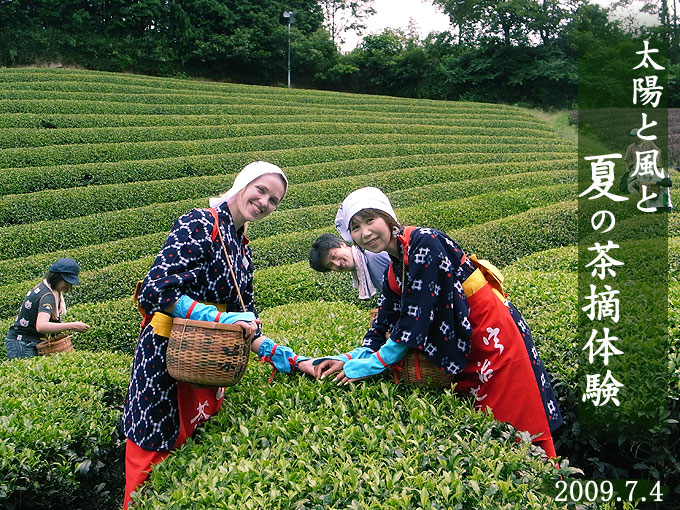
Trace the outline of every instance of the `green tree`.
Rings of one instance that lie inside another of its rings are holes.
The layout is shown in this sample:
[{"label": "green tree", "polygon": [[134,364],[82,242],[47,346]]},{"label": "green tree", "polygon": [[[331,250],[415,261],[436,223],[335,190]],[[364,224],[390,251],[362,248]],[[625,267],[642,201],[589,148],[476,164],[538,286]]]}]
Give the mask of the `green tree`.
[{"label": "green tree", "polygon": [[569,21],[573,13],[584,0],[569,0],[565,2],[558,0],[433,0],[433,4],[441,7],[448,15],[458,34],[460,43],[471,45],[485,45],[488,40],[499,39],[506,45],[536,44],[537,39],[544,45],[559,38],[561,31]]},{"label": "green tree", "polygon": [[292,41],[308,37],[321,27],[323,16],[317,2],[310,0],[258,0],[247,2],[232,0],[175,0],[169,4],[168,26],[165,38],[168,44],[176,45],[179,70],[188,74],[253,83],[270,83],[285,78],[288,29],[282,14],[285,10],[297,10],[296,18],[292,33]]},{"label": "green tree", "polygon": [[360,36],[366,27],[364,20],[377,12],[372,6],[374,0],[318,0],[323,11],[325,20],[324,25],[330,34],[333,41],[336,45],[344,43],[343,34],[351,31]]},{"label": "green tree", "polygon": [[433,0],[433,4],[441,7],[449,16],[451,23],[460,30],[461,42],[472,43],[499,37],[506,45],[528,42],[528,37],[535,14],[539,9],[535,0]]}]

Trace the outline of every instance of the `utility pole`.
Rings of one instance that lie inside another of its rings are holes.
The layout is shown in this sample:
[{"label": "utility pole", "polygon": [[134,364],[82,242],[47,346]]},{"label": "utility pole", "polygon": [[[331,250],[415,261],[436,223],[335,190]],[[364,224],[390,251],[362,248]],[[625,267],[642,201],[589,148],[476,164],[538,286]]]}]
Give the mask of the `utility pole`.
[{"label": "utility pole", "polygon": [[291,30],[291,24],[294,23],[294,16],[297,11],[284,11],[282,16],[288,20],[288,45],[287,78],[287,84],[288,88],[291,88],[291,52],[290,48]]}]

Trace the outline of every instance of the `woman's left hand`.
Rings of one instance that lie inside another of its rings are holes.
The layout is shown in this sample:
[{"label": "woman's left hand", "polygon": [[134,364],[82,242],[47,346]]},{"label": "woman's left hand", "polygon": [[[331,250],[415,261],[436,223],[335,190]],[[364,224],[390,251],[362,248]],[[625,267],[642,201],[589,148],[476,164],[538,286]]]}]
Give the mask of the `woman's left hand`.
[{"label": "woman's left hand", "polygon": [[350,378],[346,376],[344,370],[343,370],[339,372],[339,373],[335,378],[336,383],[337,381],[338,386],[346,385],[350,383],[366,379],[372,376],[370,376],[355,378]]}]

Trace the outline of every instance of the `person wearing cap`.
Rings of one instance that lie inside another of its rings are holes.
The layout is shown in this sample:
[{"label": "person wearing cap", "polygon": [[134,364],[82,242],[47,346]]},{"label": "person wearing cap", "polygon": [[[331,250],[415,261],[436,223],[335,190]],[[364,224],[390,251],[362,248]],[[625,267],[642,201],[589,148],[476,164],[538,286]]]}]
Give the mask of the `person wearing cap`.
[{"label": "person wearing cap", "polygon": [[[246,339],[251,341],[251,350],[273,366],[275,371],[289,373],[298,369],[313,376],[313,367],[288,347],[278,345],[262,333],[253,298],[253,262],[245,231],[247,222],[262,220],[276,209],[286,194],[288,182],[282,170],[276,165],[261,160],[249,164],[237,175],[232,186],[225,194],[210,200],[210,209],[195,209],[180,217],[173,226],[165,243],[136,292],[136,300],[143,317],[123,412],[123,430],[127,439],[125,464],[126,474],[124,509],[131,503],[131,494],[147,479],[152,465],[160,461],[194,434],[197,427],[220,410],[225,388],[199,387],[171,378],[166,368],[166,351],[173,317],[237,324],[243,328]],[[225,256],[219,236],[223,239],[229,259]]]},{"label": "person wearing cap", "polygon": [[311,268],[320,272],[350,272],[354,288],[358,290],[360,299],[369,299],[382,289],[382,277],[389,263],[389,256],[385,252],[376,254],[362,250],[356,245],[350,245],[351,238],[344,240],[335,235],[326,233],[319,236],[312,245],[309,252],[309,263]]},{"label": "person wearing cap", "polygon": [[80,269],[78,263],[71,258],[63,258],[54,262],[49,268],[43,280],[26,294],[14,323],[10,326],[6,339],[6,349],[8,358],[26,358],[38,355],[36,345],[46,338],[46,336],[71,330],[81,332],[89,329],[89,325],[83,322],[61,322],[61,318],[66,314],[66,307],[63,294],[71,289],[72,285],[79,284],[78,276]]},{"label": "person wearing cap", "polygon": [[405,357],[410,349],[415,349],[431,362],[455,377],[455,391],[472,395],[477,409],[492,409],[496,420],[508,422],[518,429],[537,437],[532,441],[553,458],[556,454],[551,433],[563,422],[556,398],[525,321],[504,293],[501,274],[491,263],[467,255],[464,250],[444,233],[433,228],[406,227],[399,222],[388,199],[380,189],[369,187],[351,192],[341,204],[338,229],[351,237],[358,246],[373,253],[388,252],[390,264],[384,275],[382,292],[378,302],[378,315],[364,337],[362,346],[349,353],[313,360],[315,375],[321,379],[339,371],[335,379],[341,385],[379,374]]},{"label": "person wearing cap", "polygon": [[639,135],[639,129],[632,129],[628,134],[634,139],[628,147],[624,159],[626,171],[622,178],[622,192],[644,194],[648,198],[643,204],[645,208],[652,208],[659,212],[672,212],[672,206],[670,190],[671,184],[670,174],[663,166],[661,151],[657,145],[651,140],[643,140]]}]

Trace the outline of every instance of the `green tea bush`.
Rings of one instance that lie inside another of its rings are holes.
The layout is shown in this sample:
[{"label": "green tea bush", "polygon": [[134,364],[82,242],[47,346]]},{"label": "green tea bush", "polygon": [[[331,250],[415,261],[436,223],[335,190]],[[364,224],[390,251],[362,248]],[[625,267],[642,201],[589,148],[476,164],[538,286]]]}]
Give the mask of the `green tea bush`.
[{"label": "green tea bush", "polygon": [[[573,154],[568,151],[531,152],[523,153],[451,153],[452,147],[444,145],[380,145],[366,146],[315,147],[229,154],[187,155],[181,157],[81,164],[76,165],[42,166],[2,170],[7,179],[0,182],[0,195],[26,193],[48,189],[166,179],[191,176],[216,175],[235,172],[254,160],[266,160],[283,167],[292,183],[309,182],[321,179],[381,171],[420,165],[544,161],[559,159],[573,159]],[[304,169],[289,169],[304,165]]]},{"label": "green tea bush", "polygon": [[[93,303],[76,304],[68,308],[65,320],[80,320],[92,326],[87,332],[73,333],[72,340],[75,351],[108,352],[113,352],[133,355],[142,319],[135,305],[131,295],[123,298]],[[14,317],[0,321],[0,331],[3,337],[14,320]],[[0,359],[7,359],[5,349],[0,349]]]},{"label": "green tea bush", "polygon": [[[493,421],[490,415],[473,411],[471,403],[452,392],[425,391],[381,381],[380,377],[346,388],[338,388],[329,380],[320,384],[302,376],[276,376],[273,384],[267,385],[268,367],[250,366],[241,384],[228,390],[222,410],[188,446],[177,451],[152,471],[151,481],[136,500],[139,508],[297,508],[493,508],[561,508],[544,495],[543,484],[571,474],[571,468],[556,469],[542,460],[527,442],[515,443],[515,431],[508,425]],[[303,303],[271,310],[262,316],[268,327],[267,334],[294,347],[297,351],[313,355],[340,352],[358,345],[358,335],[368,323],[368,312],[358,312],[354,307],[332,303]]]},{"label": "green tea bush", "polygon": [[[441,105],[447,102],[431,106],[417,106],[399,101],[388,104],[361,104],[347,105],[310,103],[308,98],[301,97],[299,103],[295,104],[287,99],[284,104],[281,97],[272,99],[269,104],[265,101],[254,101],[249,98],[241,96],[236,101],[219,104],[161,104],[110,102],[91,100],[80,100],[82,101],[41,99],[31,100],[8,100],[0,105],[0,113],[5,114],[29,113],[52,114],[100,114],[104,115],[119,114],[144,115],[250,115],[254,116],[314,114],[322,116],[327,113],[352,112],[357,114],[385,112],[386,116],[419,116],[426,114],[435,118],[444,118],[449,114]],[[487,109],[483,106],[476,109],[459,107],[453,111],[460,113],[464,111],[476,115],[483,115]],[[506,114],[511,117],[517,114],[509,109]]]},{"label": "green tea bush", "polygon": [[415,99],[397,98],[388,96],[364,95],[300,89],[291,89],[283,90],[279,88],[225,83],[211,83],[189,80],[128,75],[120,73],[113,74],[101,72],[60,69],[5,69],[0,76],[0,81],[9,84],[6,88],[12,90],[20,84],[25,82],[27,87],[31,87],[40,82],[47,84],[50,89],[63,88],[68,89],[69,85],[63,86],[60,82],[109,86],[116,85],[116,91],[126,90],[130,87],[144,87],[148,89],[170,90],[199,92],[236,94],[240,96],[273,96],[280,99],[284,97],[288,100],[313,101],[347,106],[347,104],[400,105],[414,105],[436,112],[463,111],[475,112],[486,115],[493,114],[536,120],[527,112],[505,105],[467,102],[425,101]]},{"label": "green tea bush", "polygon": [[[401,169],[398,164],[390,163],[398,168],[381,171],[374,168],[379,162],[372,160],[371,170],[361,175],[346,175],[329,179],[319,176],[315,181],[298,184],[291,187],[281,208],[305,207],[325,203],[340,203],[348,193],[363,186],[372,185],[380,188],[391,197],[397,198],[401,194],[394,194],[398,190],[404,190],[402,194],[410,195],[408,188],[420,187],[437,183],[448,184],[443,191],[463,197],[467,191],[471,194],[481,193],[472,191],[482,184],[478,179],[494,176],[505,176],[499,180],[507,182],[523,182],[530,175],[511,177],[516,174],[531,174],[536,180],[536,185],[547,184],[551,178],[540,173],[554,173],[554,182],[568,182],[573,180],[564,173],[568,171],[573,174],[573,162],[569,160],[558,160],[534,162],[474,163],[462,164],[411,166]],[[352,162],[354,166],[363,167],[362,162]],[[413,201],[406,200],[403,205],[412,205]],[[336,170],[341,172],[340,164],[335,164]],[[526,187],[523,185],[513,184],[509,187]],[[427,194],[427,190],[421,190],[421,195]],[[493,185],[490,179],[488,184]]]},{"label": "green tea bush", "polygon": [[[310,114],[257,116],[233,114],[217,115],[165,115],[161,116],[151,115],[107,114],[97,115],[85,113],[81,114],[60,114],[44,115],[32,113],[16,113],[0,116],[0,128],[44,128],[48,126],[65,129],[72,128],[141,127],[157,126],[161,127],[170,126],[211,126],[226,125],[271,124],[297,122],[319,122],[319,116]],[[538,122],[532,117],[520,117],[516,115],[500,115],[488,112],[482,120],[475,114],[456,112],[437,118],[427,114],[413,115],[392,115],[388,112],[379,113],[363,112],[359,119],[353,114],[334,111],[323,115],[323,120],[330,123],[351,123],[359,120],[363,123],[381,124],[386,123],[397,127],[403,124],[412,125],[469,128],[483,127],[489,133],[504,129],[546,129],[545,124]]]},{"label": "green tea bush", "polygon": [[96,214],[83,217],[54,221],[44,221],[23,225],[16,225],[0,228],[0,260],[33,255],[53,250],[60,250],[122,239],[162,231],[168,232],[177,218],[197,206],[205,206],[205,200],[186,200],[178,202],[174,202]]},{"label": "green tea bush", "polygon": [[526,271],[534,270],[550,272],[557,271],[561,272],[574,273],[578,270],[578,255],[576,246],[566,246],[542,251],[523,257],[512,263],[510,267],[514,269]]},{"label": "green tea bush", "polygon": [[0,363],[0,469],[0,506],[9,510],[21,509],[92,508],[94,501],[97,508],[112,508],[122,500],[124,445],[118,431],[121,404],[129,376],[130,357],[111,354],[83,352],[71,352],[44,357],[7,361]]},{"label": "green tea bush", "polygon": [[[448,183],[431,189],[428,185],[423,189],[405,190],[401,192],[402,202],[420,204],[424,203],[418,198],[424,195],[430,195],[430,200],[427,206],[419,205],[396,209],[397,216],[401,222],[409,225],[430,226],[444,230],[518,213],[528,209],[562,201],[573,196],[575,189],[573,185],[561,184],[490,193],[474,194],[486,190],[482,182],[468,187],[469,194],[465,199],[449,200],[446,191],[456,186]],[[262,238],[266,241],[276,235],[319,228],[333,224],[339,204],[317,206],[281,211],[249,227],[249,237],[254,240]],[[460,196],[454,191],[453,196]],[[253,249],[259,245],[253,244]]]},{"label": "green tea bush", "polygon": [[[237,94],[241,96],[264,97],[268,96],[304,99],[310,101],[316,98],[316,102],[342,105],[353,104],[407,104],[433,107],[438,106],[442,109],[451,109],[452,105],[458,109],[486,112],[515,113],[516,116],[528,116],[526,112],[504,105],[466,102],[456,103],[440,101],[427,101],[372,95],[362,95],[303,89],[294,89],[282,90],[278,88],[227,83],[203,83],[199,81],[178,79],[150,77],[136,75],[116,74],[112,76],[100,72],[59,69],[32,69],[26,70],[6,69],[0,77],[1,82],[20,88],[23,83],[24,88],[66,90],[86,90],[87,85],[117,86],[115,92],[126,91],[133,87],[144,87],[149,93],[157,89],[165,91],[171,90],[226,94]],[[353,98],[350,103],[346,98]],[[9,91],[15,89],[8,86]]]},{"label": "green tea bush", "polygon": [[332,135],[314,134],[316,135],[293,135],[259,136],[191,141],[142,142],[132,143],[108,143],[4,149],[0,154],[0,168],[22,168],[43,165],[47,162],[51,165],[94,163],[128,160],[150,159],[185,156],[262,151],[288,150],[292,148],[319,147],[394,145],[450,145],[455,147],[455,152],[469,153],[474,152],[498,153],[532,151],[536,152],[551,151],[563,144],[550,140],[527,144],[523,137],[510,137],[501,145],[479,143],[479,137],[473,137],[466,143],[456,143],[457,137],[442,135],[407,135],[391,134],[359,135],[354,134]]},{"label": "green tea bush", "polygon": [[124,130],[117,128],[73,128],[38,130],[34,129],[0,129],[0,148],[38,147],[51,145],[146,142],[154,141],[200,140],[244,137],[250,136],[298,135],[363,134],[367,135],[382,134],[415,134],[432,136],[437,135],[455,136],[459,142],[473,142],[493,139],[494,143],[512,143],[516,137],[530,137],[535,140],[554,140],[556,135],[546,130],[533,128],[433,126],[428,125],[408,124],[396,127],[387,123],[367,123],[320,122],[316,120],[311,122],[260,123],[250,124],[188,127],[178,126],[130,127]]},{"label": "green tea bush", "polygon": [[563,202],[554,205],[532,209],[520,214],[491,221],[475,227],[456,230],[448,233],[471,254],[475,253],[481,258],[487,259],[501,267],[527,255],[552,248],[576,244],[576,202]]},{"label": "green tea bush", "polygon": [[[207,207],[207,200],[195,199],[133,208],[56,221],[46,221],[0,228],[0,260],[28,256],[47,251],[76,247],[161,231],[169,231],[176,218],[195,207]],[[500,208],[501,200],[486,200],[493,203],[477,205],[479,211],[490,216],[522,211],[529,207],[542,205],[564,199],[573,193],[571,185],[565,184],[549,187],[538,187],[529,192],[517,191],[506,192],[508,202],[505,209]],[[271,219],[253,227],[251,237],[256,240],[259,231],[266,235],[283,230],[295,231],[306,227],[298,224],[312,211],[308,210],[302,214],[293,210],[279,212],[276,216],[278,225],[265,234],[263,230],[268,225],[276,225]],[[436,224],[446,230],[452,224],[447,219],[459,226],[473,221],[459,216],[470,208],[470,200],[454,212],[446,208],[459,205],[441,203],[437,213],[445,215]],[[327,206],[319,209],[320,214],[305,221],[310,225],[322,226],[332,224],[337,206]],[[417,213],[417,208],[407,211],[402,221],[406,222],[433,221],[439,217],[429,213]]]},{"label": "green tea bush", "polygon": [[[39,280],[55,260],[65,257],[71,257],[78,261],[83,272],[91,271],[122,262],[135,260],[140,258],[157,254],[167,237],[167,232],[161,232],[104,243],[88,245],[80,248],[74,248],[33,255],[28,257],[0,260],[0,287],[14,283]],[[28,289],[33,283],[21,283]]]},{"label": "green tea bush", "polygon": [[111,185],[106,185],[43,191],[29,194],[9,195],[0,198],[0,225],[6,226],[41,221],[71,218],[109,211],[116,211],[154,204],[204,198],[207,205],[207,197],[219,194],[230,187],[234,177],[230,174],[226,176],[215,176]]},{"label": "green tea bush", "polygon": [[[460,196],[482,193],[476,190],[509,189],[554,183],[575,182],[576,175],[567,161],[558,160],[554,162],[469,165],[462,167],[418,167],[375,173],[364,176],[338,178],[326,180],[321,190],[318,181],[290,185],[286,198],[279,209],[289,209],[335,202],[340,203],[349,192],[366,185],[378,186],[385,192],[441,182],[449,182],[440,190],[448,195]],[[99,212],[125,209],[156,203],[219,195],[231,187],[235,175],[227,173],[222,175],[180,178],[156,181],[82,187],[43,191],[29,194],[9,195],[0,198],[0,225],[9,225],[82,216]],[[479,182],[477,178],[487,175],[515,174],[519,171],[527,174],[515,177],[511,175]],[[529,170],[540,170],[543,174],[535,175]],[[473,179],[473,182],[459,182],[464,179]],[[424,196],[426,192],[421,190],[421,198],[430,198]]]}]

